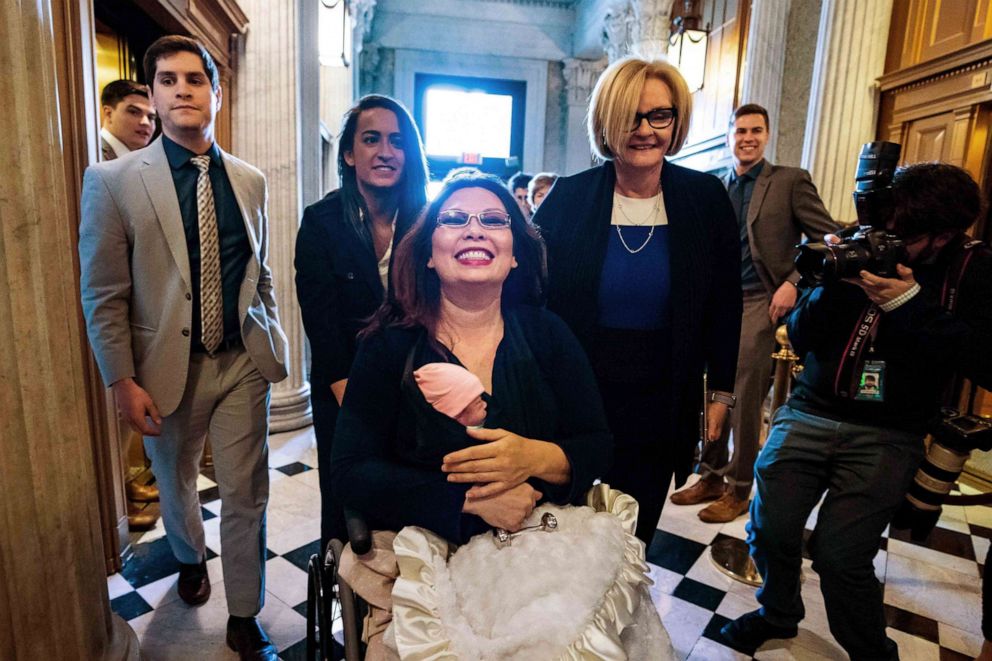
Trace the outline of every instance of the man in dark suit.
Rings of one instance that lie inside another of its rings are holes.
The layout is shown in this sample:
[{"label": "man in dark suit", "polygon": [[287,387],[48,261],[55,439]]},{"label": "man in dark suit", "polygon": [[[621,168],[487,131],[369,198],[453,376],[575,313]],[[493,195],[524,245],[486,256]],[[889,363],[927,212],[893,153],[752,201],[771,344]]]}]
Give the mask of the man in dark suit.
[{"label": "man in dark suit", "polygon": [[170,546],[180,565],[177,593],[189,606],[205,603],[210,594],[202,516],[196,488],[200,457],[209,432],[222,507],[220,530],[228,612],[227,644],[245,659],[277,660],[276,650],[255,618],[264,601],[266,507],[268,498],[268,416],[270,384],[286,377],[287,342],[279,323],[267,258],[268,230],[265,177],[257,169],[222,151],[214,140],[214,121],[222,100],[217,67],[202,44],[186,37],[166,36],[153,43],[146,52],[144,66],[154,106],[162,120],[163,136],[146,148],[88,168],[84,176],[80,245],[82,303],[90,342],[105,383],[112,388],[122,417],[141,433],[161,492],[161,510]]},{"label": "man in dark suit", "polygon": [[733,155],[734,169],[724,180],[738,221],[741,245],[741,273],[744,307],[735,389],[737,404],[732,413],[733,457],[729,457],[727,428],[720,440],[705,444],[700,465],[701,480],[689,487],[671,495],[674,504],[687,505],[716,500],[697,514],[704,522],[729,522],[746,511],[753,481],[753,469],[758,450],[762,419],[762,410],[772,366],[770,355],[775,349],[775,331],[780,319],[795,306],[799,276],[793,263],[796,245],[804,234],[817,240],[838,229],[819,197],[808,173],[800,168],[773,165],[763,158],[769,136],[768,111],[756,104],[746,104],[734,111],[729,127],[727,141]]},{"label": "man in dark suit", "polygon": [[147,87],[129,80],[115,80],[105,86],[101,94],[101,152],[103,160],[113,160],[134,150],[146,147],[153,136],[156,124],[156,113],[149,101]]}]

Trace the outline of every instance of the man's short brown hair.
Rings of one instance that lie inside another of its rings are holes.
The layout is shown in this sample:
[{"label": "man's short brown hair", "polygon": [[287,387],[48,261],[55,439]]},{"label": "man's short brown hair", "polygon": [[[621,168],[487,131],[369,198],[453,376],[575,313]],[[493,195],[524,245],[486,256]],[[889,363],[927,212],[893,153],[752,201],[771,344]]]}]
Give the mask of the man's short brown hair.
[{"label": "man's short brown hair", "polygon": [[770,129],[770,122],[768,112],[763,106],[753,103],[749,103],[740,106],[733,112],[727,126],[733,126],[736,120],[743,116],[756,114],[761,115],[764,119],[766,131]]},{"label": "man's short brown hair", "polygon": [[217,67],[212,57],[203,45],[195,39],[179,35],[166,35],[153,42],[146,51],[143,60],[143,69],[150,90],[153,86],[157,69],[157,62],[160,58],[169,56],[179,52],[190,52],[200,57],[206,74],[210,80],[212,89],[216,91],[219,86],[219,75]]},{"label": "man's short brown hair", "polygon": [[114,109],[125,97],[132,95],[136,95],[148,98],[148,91],[145,86],[133,81],[120,79],[110,82],[103,89],[101,95],[101,106],[109,106]]}]

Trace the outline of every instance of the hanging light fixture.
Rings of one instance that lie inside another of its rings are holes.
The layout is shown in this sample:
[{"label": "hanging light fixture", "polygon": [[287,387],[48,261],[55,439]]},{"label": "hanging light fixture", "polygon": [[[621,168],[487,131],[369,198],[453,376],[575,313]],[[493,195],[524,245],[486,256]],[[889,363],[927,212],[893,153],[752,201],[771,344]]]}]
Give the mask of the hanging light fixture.
[{"label": "hanging light fixture", "polygon": [[350,0],[320,0],[319,31],[319,48],[321,65],[328,66],[346,67],[350,65],[352,42],[352,32],[350,28]]},{"label": "hanging light fixture", "polygon": [[707,56],[709,24],[702,28],[702,18],[699,7],[699,0],[675,0],[673,4],[669,45],[669,60],[678,67],[689,86],[690,92],[694,92],[702,88],[704,81],[706,57]]}]

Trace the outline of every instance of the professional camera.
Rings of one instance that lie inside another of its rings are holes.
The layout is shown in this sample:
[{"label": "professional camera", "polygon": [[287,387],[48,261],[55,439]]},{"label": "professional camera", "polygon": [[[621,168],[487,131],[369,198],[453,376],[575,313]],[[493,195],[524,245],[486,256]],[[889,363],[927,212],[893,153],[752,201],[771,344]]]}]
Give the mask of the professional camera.
[{"label": "professional camera", "polygon": [[931,426],[932,441],[904,501],[892,522],[892,527],[899,529],[910,528],[912,540],[919,541],[925,540],[939,518],[943,501],[954,485],[972,451],[976,449],[986,451],[992,449],[992,420],[968,414],[961,414],[954,409],[944,408]]},{"label": "professional camera", "polygon": [[799,245],[795,261],[797,269],[805,282],[815,285],[857,276],[862,269],[884,277],[897,277],[896,265],[905,259],[904,241],[884,229],[891,210],[892,195],[891,183],[901,150],[900,144],[888,142],[872,142],[863,145],[858,161],[855,190],[853,195],[858,217],[858,231],[839,244],[809,243]]}]

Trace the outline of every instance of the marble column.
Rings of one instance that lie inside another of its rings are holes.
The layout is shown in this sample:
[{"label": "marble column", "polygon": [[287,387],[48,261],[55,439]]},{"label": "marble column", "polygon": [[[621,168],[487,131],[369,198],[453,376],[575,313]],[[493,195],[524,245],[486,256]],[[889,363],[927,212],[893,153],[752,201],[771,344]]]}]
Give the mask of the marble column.
[{"label": "marble column", "polygon": [[[301,101],[298,86],[299,56],[299,25],[296,0],[240,0],[240,5],[250,20],[244,55],[239,64],[232,136],[234,154],[257,167],[265,174],[268,183],[269,263],[272,272],[281,322],[289,341],[289,377],[272,387],[270,431],[277,432],[297,429],[311,424],[312,416],[309,400],[310,388],[307,378],[305,360],[305,337],[295,289],[293,261],[297,231],[303,208],[302,194],[304,177],[301,166]],[[319,135],[307,136],[307,140],[318,141]]]},{"label": "marble column", "polygon": [[138,659],[138,642],[130,627],[110,610],[101,537],[91,422],[88,414],[82,317],[79,304],[75,200],[70,200],[65,165],[75,157],[65,140],[72,122],[67,111],[63,122],[58,77],[71,69],[55,59],[62,39],[78,39],[80,35],[65,35],[63,2],[37,1],[0,3],[0,69],[4,70],[5,91],[0,118],[0,232],[0,400],[0,612],[0,656],[6,659]]},{"label": "marble column", "polygon": [[603,20],[602,45],[607,57],[608,62],[611,63],[629,54],[633,45],[633,36],[635,20],[634,9],[628,0],[616,4],[608,11]]},{"label": "marble column", "polygon": [[827,209],[835,219],[846,222],[855,220],[856,216],[851,197],[858,153],[862,144],[874,139],[879,95],[876,80],[883,72],[892,4],[892,0],[823,0],[822,4],[805,139],[803,147],[803,166],[810,171]]},{"label": "marble column", "polygon": [[606,67],[605,59],[597,60],[566,59],[564,63],[564,70],[566,101],[566,114],[565,173],[570,174],[576,173],[590,167],[592,162],[592,152],[589,144],[586,119],[591,93],[599,76]]},{"label": "marble column", "polygon": [[392,49],[381,49],[376,43],[370,43],[371,52],[366,52],[366,41],[370,38],[377,0],[351,0],[349,9],[352,23],[352,78],[351,89],[359,91],[360,95],[375,93],[392,95],[392,68],[386,73],[380,66],[387,59],[392,63],[392,52],[388,58],[381,58],[381,51]]},{"label": "marble column", "polygon": [[632,5],[634,19],[632,33],[633,52],[647,59],[666,59],[671,22],[670,15],[672,5],[670,0],[633,0]]},{"label": "marble column", "polygon": [[766,151],[766,157],[775,163],[777,137],[779,133],[780,106],[786,53],[787,31],[791,0],[753,0],[751,7],[741,98],[742,103],[757,103],[766,108],[770,116],[770,136]]}]

